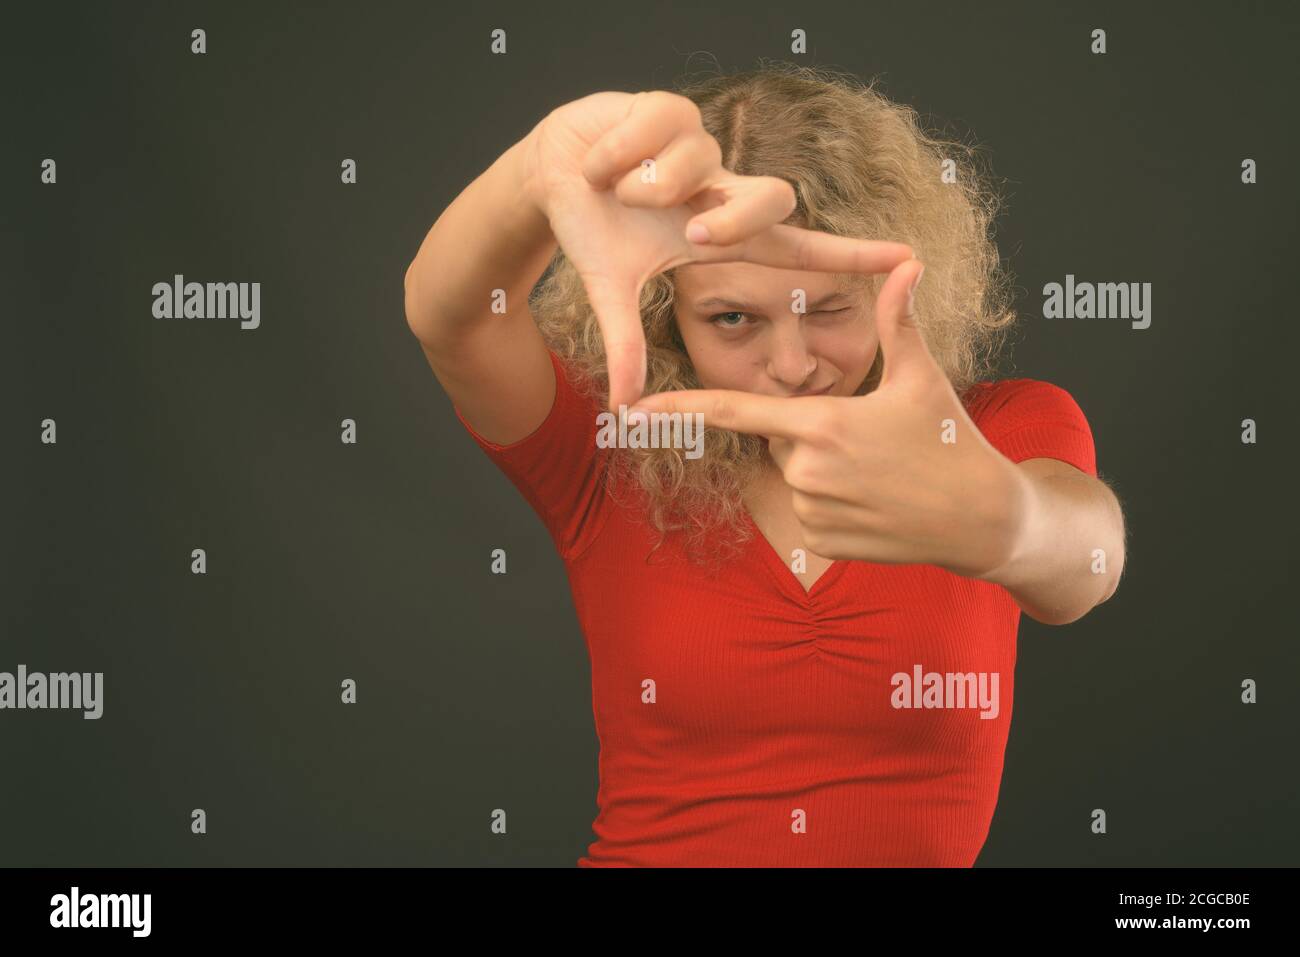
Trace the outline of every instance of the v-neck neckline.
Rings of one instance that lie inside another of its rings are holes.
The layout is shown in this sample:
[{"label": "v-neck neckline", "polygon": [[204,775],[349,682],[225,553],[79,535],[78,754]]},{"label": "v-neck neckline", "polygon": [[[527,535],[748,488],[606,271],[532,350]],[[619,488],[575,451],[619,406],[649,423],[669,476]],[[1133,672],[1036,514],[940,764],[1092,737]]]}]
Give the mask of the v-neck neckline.
[{"label": "v-neck neckline", "polygon": [[834,560],[813,583],[810,588],[805,589],[803,583],[781,557],[758,525],[747,505],[743,505],[743,513],[757,540],[755,546],[764,553],[765,561],[780,586],[793,595],[802,605],[809,605],[828,587],[841,577],[849,560]]}]

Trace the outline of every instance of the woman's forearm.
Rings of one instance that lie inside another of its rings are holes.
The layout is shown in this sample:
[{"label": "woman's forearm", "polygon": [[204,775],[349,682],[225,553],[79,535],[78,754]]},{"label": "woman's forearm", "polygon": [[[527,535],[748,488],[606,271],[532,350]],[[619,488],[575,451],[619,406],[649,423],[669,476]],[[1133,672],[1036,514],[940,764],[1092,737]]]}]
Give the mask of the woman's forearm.
[{"label": "woman's forearm", "polygon": [[459,194],[433,224],[408,268],[405,279],[405,311],[412,332],[427,346],[451,340],[468,325],[492,318],[493,290],[505,290],[507,311],[523,304],[553,256],[557,245],[529,174],[527,159],[539,127],[534,127],[528,136],[516,143]]},{"label": "woman's forearm", "polygon": [[1098,478],[1076,471],[1068,472],[1052,459],[1039,459],[1015,465],[1028,486],[1030,503],[1014,557],[1001,567],[978,578],[1004,586],[1024,612],[1041,623],[1056,625],[1072,623],[1115,594],[1126,562],[1126,534],[1122,507],[1112,490]]}]

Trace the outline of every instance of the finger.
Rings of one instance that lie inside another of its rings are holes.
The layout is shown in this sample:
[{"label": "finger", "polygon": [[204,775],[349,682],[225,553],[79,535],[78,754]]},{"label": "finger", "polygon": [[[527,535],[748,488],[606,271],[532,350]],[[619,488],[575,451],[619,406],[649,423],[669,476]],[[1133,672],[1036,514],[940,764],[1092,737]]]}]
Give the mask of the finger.
[{"label": "finger", "polygon": [[650,91],[637,94],[632,98],[627,116],[600,136],[583,157],[582,170],[588,182],[597,189],[606,189],[614,178],[634,168],[640,168],[643,159],[656,157],[675,137],[699,127],[700,123],[698,107],[688,98],[663,91]]},{"label": "finger", "polygon": [[646,378],[646,346],[639,305],[639,289],[583,276],[589,300],[600,328],[606,356],[606,365],[609,381],[609,409],[616,414],[621,406],[630,406],[643,395]]},{"label": "finger", "polygon": [[635,410],[651,413],[658,412],[703,413],[705,425],[750,434],[789,439],[799,438],[804,427],[801,421],[807,412],[806,403],[819,400],[812,397],[798,398],[778,397],[731,390],[678,390],[646,396],[637,401]]},{"label": "finger", "polygon": [[871,274],[889,272],[912,257],[912,247],[903,243],[852,238],[781,224],[777,224],[736,244],[721,246],[711,244],[691,245],[692,259],[704,262],[742,261],[792,270]]},{"label": "finger", "polygon": [[914,289],[926,267],[918,260],[909,260],[892,271],[877,297],[875,309],[875,321],[883,359],[883,367],[878,388],[883,388],[888,383],[896,383],[905,378],[929,373],[938,367],[924,341],[915,314]]},{"label": "finger", "polygon": [[768,439],[768,450],[771,457],[780,469],[784,472],[795,447],[794,443],[786,439],[773,436]]},{"label": "finger", "polygon": [[721,148],[713,137],[701,131],[696,135],[677,136],[657,155],[643,160],[617,180],[614,191],[620,202],[628,206],[665,208],[681,205],[701,191],[711,180],[716,178],[720,169]]},{"label": "finger", "polygon": [[[723,202],[692,218],[686,226],[686,238],[692,242],[725,245],[737,243],[771,226],[782,223],[796,209],[797,199],[793,186],[779,177],[738,177],[725,174],[708,188],[708,193],[721,195]],[[696,235],[694,228],[704,228],[704,235]]]}]

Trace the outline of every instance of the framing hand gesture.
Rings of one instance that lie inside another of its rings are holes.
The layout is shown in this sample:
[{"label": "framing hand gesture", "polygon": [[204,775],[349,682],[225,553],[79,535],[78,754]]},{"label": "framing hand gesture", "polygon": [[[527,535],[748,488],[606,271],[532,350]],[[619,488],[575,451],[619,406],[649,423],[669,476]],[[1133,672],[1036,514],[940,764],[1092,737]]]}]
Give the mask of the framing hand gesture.
[{"label": "framing hand gesture", "polygon": [[[661,90],[634,94],[605,91],[556,108],[539,126],[528,162],[528,187],[547,217],[556,240],[581,277],[601,330],[609,376],[611,411],[633,403],[644,394],[646,370],[645,340],[639,305],[641,288],[654,275],[687,262],[746,262],[782,268],[840,273],[884,273],[912,257],[908,244],[855,239],[783,225],[797,204],[793,186],[778,177],[739,176],[721,166],[721,146],[702,126],[698,107],[688,98]],[[688,226],[704,226],[708,236],[695,243],[687,238]]]},{"label": "framing hand gesture", "polygon": [[794,511],[802,526],[807,547],[823,558],[933,564],[968,577],[980,577],[1004,565],[1016,550],[1025,524],[1030,492],[1024,475],[982,436],[926,346],[913,315],[912,292],[925,266],[912,259],[893,268],[876,301],[876,322],[885,363],[878,387],[864,396],[777,397],[725,390],[690,390],[663,393],[641,399],[632,412],[703,412],[706,425],[768,437],[770,452],[792,490]]}]

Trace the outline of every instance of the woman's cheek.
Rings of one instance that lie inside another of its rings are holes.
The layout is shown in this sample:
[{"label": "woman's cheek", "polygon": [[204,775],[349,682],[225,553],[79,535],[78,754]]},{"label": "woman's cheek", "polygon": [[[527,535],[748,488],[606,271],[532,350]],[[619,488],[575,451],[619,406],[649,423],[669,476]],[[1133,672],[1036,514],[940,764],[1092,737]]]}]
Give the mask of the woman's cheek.
[{"label": "woman's cheek", "polygon": [[878,344],[874,333],[860,334],[853,336],[838,337],[824,352],[846,375],[859,379],[865,378],[869,372],[878,352]]}]

